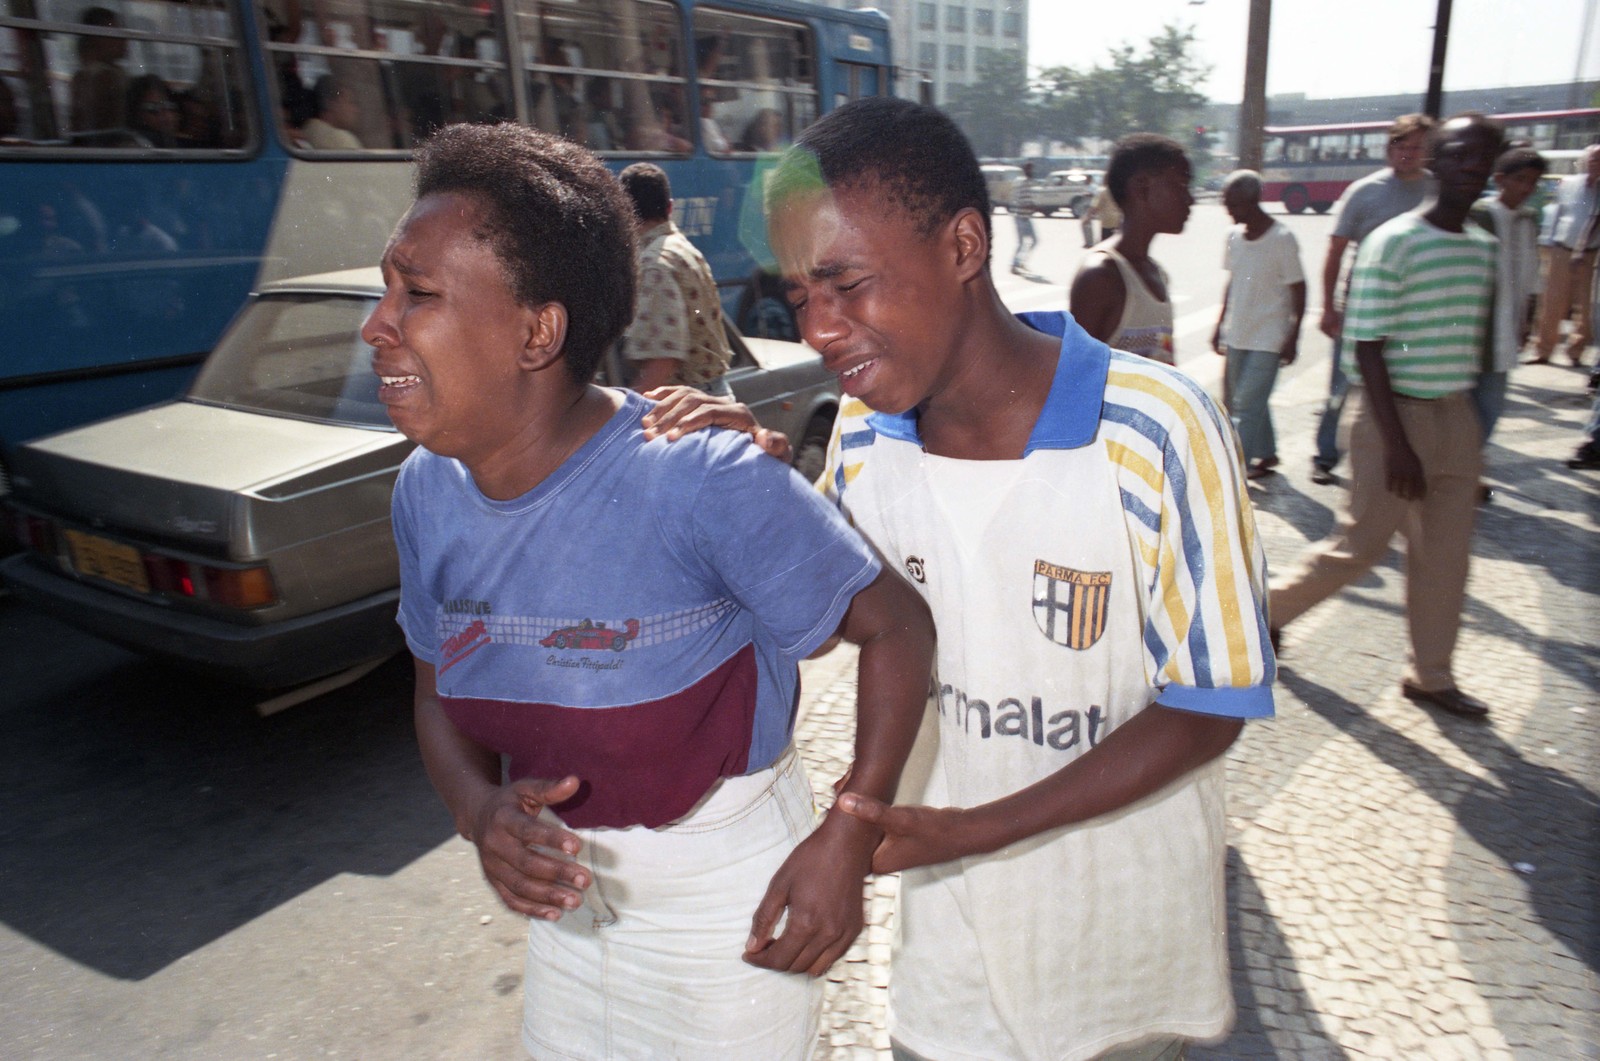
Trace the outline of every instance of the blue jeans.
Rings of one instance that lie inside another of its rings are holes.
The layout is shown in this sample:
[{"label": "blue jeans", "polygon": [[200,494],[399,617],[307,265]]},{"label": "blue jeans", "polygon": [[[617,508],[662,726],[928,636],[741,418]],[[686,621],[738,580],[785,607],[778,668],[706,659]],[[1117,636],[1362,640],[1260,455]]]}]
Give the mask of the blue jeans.
[{"label": "blue jeans", "polygon": [[1503,411],[1506,401],[1508,381],[1508,372],[1481,372],[1472,393],[1473,401],[1478,415],[1485,445],[1495,424]]},{"label": "blue jeans", "polygon": [[1023,267],[1029,254],[1037,243],[1033,220],[1030,214],[1018,211],[1015,215],[1017,235],[1017,245],[1012,264],[1014,269]]},{"label": "blue jeans", "polygon": [[1342,368],[1342,340],[1335,339],[1332,354],[1329,394],[1318,428],[1316,438],[1317,452],[1313,459],[1314,465],[1331,471],[1341,459],[1338,447],[1338,426],[1349,388],[1349,381]]},{"label": "blue jeans", "polygon": [[1229,346],[1226,357],[1226,374],[1230,413],[1247,461],[1258,461],[1277,457],[1275,434],[1269,407],[1269,399],[1281,364],[1280,355],[1274,351],[1237,349]]}]

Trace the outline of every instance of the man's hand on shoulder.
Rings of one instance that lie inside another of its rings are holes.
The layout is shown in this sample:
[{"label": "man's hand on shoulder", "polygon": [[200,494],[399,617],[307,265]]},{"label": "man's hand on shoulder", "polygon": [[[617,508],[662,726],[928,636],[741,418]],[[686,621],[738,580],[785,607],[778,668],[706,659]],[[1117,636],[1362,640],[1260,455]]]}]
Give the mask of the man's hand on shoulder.
[{"label": "man's hand on shoulder", "polygon": [[764,452],[786,463],[792,459],[792,446],[785,433],[761,427],[748,407],[729,396],[714,395],[686,386],[669,386],[646,391],[643,396],[656,402],[656,407],[641,420],[647,438],[665,437],[671,442],[693,432],[713,427],[719,427],[747,433]]}]

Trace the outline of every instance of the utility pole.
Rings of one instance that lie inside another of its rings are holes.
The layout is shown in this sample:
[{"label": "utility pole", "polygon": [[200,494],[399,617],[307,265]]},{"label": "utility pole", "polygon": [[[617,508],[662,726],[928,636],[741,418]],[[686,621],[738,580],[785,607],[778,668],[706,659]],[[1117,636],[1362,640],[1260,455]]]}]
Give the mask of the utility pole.
[{"label": "utility pole", "polygon": [[1250,0],[1245,75],[1242,100],[1239,112],[1238,141],[1239,168],[1259,171],[1262,167],[1263,129],[1267,118],[1266,97],[1266,83],[1271,13],[1271,0]]},{"label": "utility pole", "polygon": [[1441,116],[1442,102],[1442,84],[1451,14],[1452,0],[1438,0],[1438,4],[1427,92],[1423,107],[1424,113],[1436,119]]}]

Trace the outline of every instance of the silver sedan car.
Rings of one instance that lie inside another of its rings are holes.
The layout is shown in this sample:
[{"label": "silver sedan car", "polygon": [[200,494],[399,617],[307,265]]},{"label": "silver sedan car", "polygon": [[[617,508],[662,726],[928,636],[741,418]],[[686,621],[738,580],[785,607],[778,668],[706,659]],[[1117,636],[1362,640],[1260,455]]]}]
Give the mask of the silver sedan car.
[{"label": "silver sedan car", "polygon": [[[113,643],[262,689],[301,685],[383,658],[403,644],[396,623],[398,568],[390,524],[390,495],[399,466],[413,447],[388,421],[359,329],[383,290],[377,268],[277,281],[253,295],[181,399],[43,438],[18,447],[7,505],[24,551],[0,563],[0,574],[19,600]],[[838,385],[812,350],[798,343],[744,338],[729,328],[736,359],[727,381],[760,422],[789,434],[801,474],[818,475],[839,399]]]}]

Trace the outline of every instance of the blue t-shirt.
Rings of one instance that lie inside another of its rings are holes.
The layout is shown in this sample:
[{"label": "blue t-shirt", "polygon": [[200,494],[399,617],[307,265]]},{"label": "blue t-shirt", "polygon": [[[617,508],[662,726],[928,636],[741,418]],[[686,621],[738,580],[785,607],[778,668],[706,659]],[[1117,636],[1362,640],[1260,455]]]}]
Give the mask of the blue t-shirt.
[{"label": "blue t-shirt", "polygon": [[880,571],[873,552],[825,500],[788,467],[766,457],[739,432],[703,431],[674,442],[645,440],[639,420],[652,404],[630,392],[621,409],[550,477],[522,497],[502,502],[483,496],[462,464],[419,448],[402,466],[394,496],[393,519],[401,565],[400,621],[412,653],[435,667],[440,699],[449,718],[468,738],[510,756],[511,778],[579,776],[580,794],[555,809],[571,827],[659,826],[684,815],[719,777],[747,774],[770,765],[788,744],[799,690],[797,663],[834,632],[850,602]]}]

